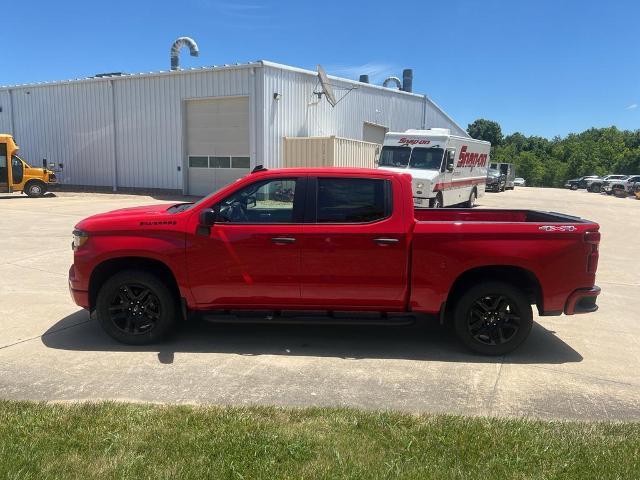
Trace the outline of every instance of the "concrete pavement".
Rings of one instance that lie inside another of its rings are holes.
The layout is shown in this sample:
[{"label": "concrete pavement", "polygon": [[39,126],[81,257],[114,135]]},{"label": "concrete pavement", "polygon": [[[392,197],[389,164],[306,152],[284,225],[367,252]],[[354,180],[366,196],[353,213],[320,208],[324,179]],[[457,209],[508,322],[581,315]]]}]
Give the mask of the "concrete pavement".
[{"label": "concrete pavement", "polygon": [[537,318],[530,340],[518,351],[505,357],[487,358],[471,354],[459,346],[452,334],[436,325],[406,328],[272,326],[191,324],[183,326],[172,340],[154,347],[130,347],[113,342],[86,313],[70,302],[65,275],[72,260],[71,231],[75,223],[89,214],[130,206],[169,201],[144,196],[74,193],[60,193],[54,197],[31,199],[17,195],[0,196],[0,224],[3,254],[0,258],[0,398],[63,401],[109,399],[154,402],[239,405],[340,406],[485,415],[583,419],[640,419],[640,257],[638,253],[640,201],[572,191],[519,188],[512,192],[489,194],[478,201],[482,206],[555,210],[596,220],[601,223],[603,236],[597,282],[603,289],[598,313],[582,316]]}]

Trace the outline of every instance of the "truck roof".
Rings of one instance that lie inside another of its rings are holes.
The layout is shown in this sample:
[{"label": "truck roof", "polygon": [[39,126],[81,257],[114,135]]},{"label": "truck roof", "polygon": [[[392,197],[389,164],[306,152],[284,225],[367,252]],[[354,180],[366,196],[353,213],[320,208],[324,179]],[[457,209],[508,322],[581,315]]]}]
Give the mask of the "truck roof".
[{"label": "truck roof", "polygon": [[405,173],[400,172],[396,172],[380,169],[360,168],[338,167],[322,167],[310,168],[298,167],[294,168],[264,169],[251,174],[251,175],[256,177],[266,175],[280,174],[289,175],[303,174],[320,175],[353,176],[386,176],[390,177],[394,176],[405,175]]},{"label": "truck roof", "polygon": [[486,144],[490,145],[490,142],[485,141],[463,136],[452,134],[449,129],[439,128],[434,128],[430,129],[409,129],[404,132],[387,132],[385,136],[385,140],[388,138],[408,137],[429,138],[445,139],[454,138],[469,142]]}]

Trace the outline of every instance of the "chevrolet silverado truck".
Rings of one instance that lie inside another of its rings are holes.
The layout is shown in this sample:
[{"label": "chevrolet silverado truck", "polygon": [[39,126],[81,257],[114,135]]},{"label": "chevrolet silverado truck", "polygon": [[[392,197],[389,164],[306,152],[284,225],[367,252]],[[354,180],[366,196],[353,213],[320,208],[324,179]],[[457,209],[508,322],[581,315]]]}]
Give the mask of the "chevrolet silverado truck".
[{"label": "chevrolet silverado truck", "polygon": [[89,217],[76,225],[73,235],[74,262],[69,271],[69,288],[75,302],[91,312],[109,335],[122,342],[141,345],[159,341],[179,322],[197,315],[208,321],[406,324],[426,315],[452,324],[460,340],[470,349],[483,354],[500,355],[516,349],[527,337],[532,327],[532,304],[542,316],[594,312],[600,289],[594,285],[598,260],[599,224],[576,217],[543,211],[472,209],[414,209],[411,175],[392,171],[340,168],[267,170],[257,167],[251,174],[195,203],[167,204],[122,209]]}]

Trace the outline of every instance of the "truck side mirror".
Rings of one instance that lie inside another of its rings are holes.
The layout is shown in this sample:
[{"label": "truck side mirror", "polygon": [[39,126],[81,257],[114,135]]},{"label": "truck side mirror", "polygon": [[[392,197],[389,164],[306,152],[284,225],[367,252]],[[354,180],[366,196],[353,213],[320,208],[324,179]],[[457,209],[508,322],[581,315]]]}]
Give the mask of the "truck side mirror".
[{"label": "truck side mirror", "polygon": [[454,168],[455,156],[455,151],[453,150],[448,150],[447,153],[447,163],[446,167],[447,171],[452,172]]},{"label": "truck side mirror", "polygon": [[218,216],[218,212],[213,208],[205,208],[200,212],[199,217],[199,222],[201,226],[210,227],[214,225],[216,220]]}]

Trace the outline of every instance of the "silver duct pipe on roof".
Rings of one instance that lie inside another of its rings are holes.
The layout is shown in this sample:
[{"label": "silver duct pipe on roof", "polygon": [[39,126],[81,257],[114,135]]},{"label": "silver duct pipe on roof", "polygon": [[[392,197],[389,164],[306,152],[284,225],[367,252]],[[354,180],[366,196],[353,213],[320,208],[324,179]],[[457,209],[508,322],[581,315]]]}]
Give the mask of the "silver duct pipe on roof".
[{"label": "silver duct pipe on roof", "polygon": [[395,86],[396,84],[398,90],[402,90],[402,84],[399,78],[394,76],[391,76],[384,80],[383,85],[383,87],[388,87],[389,83],[395,83]]},{"label": "silver duct pipe on roof", "polygon": [[179,52],[182,47],[186,45],[190,51],[190,55],[195,57],[199,56],[199,51],[198,47],[196,43],[192,38],[188,37],[179,37],[172,45],[170,50],[171,66],[172,71],[180,69],[179,64]]}]

